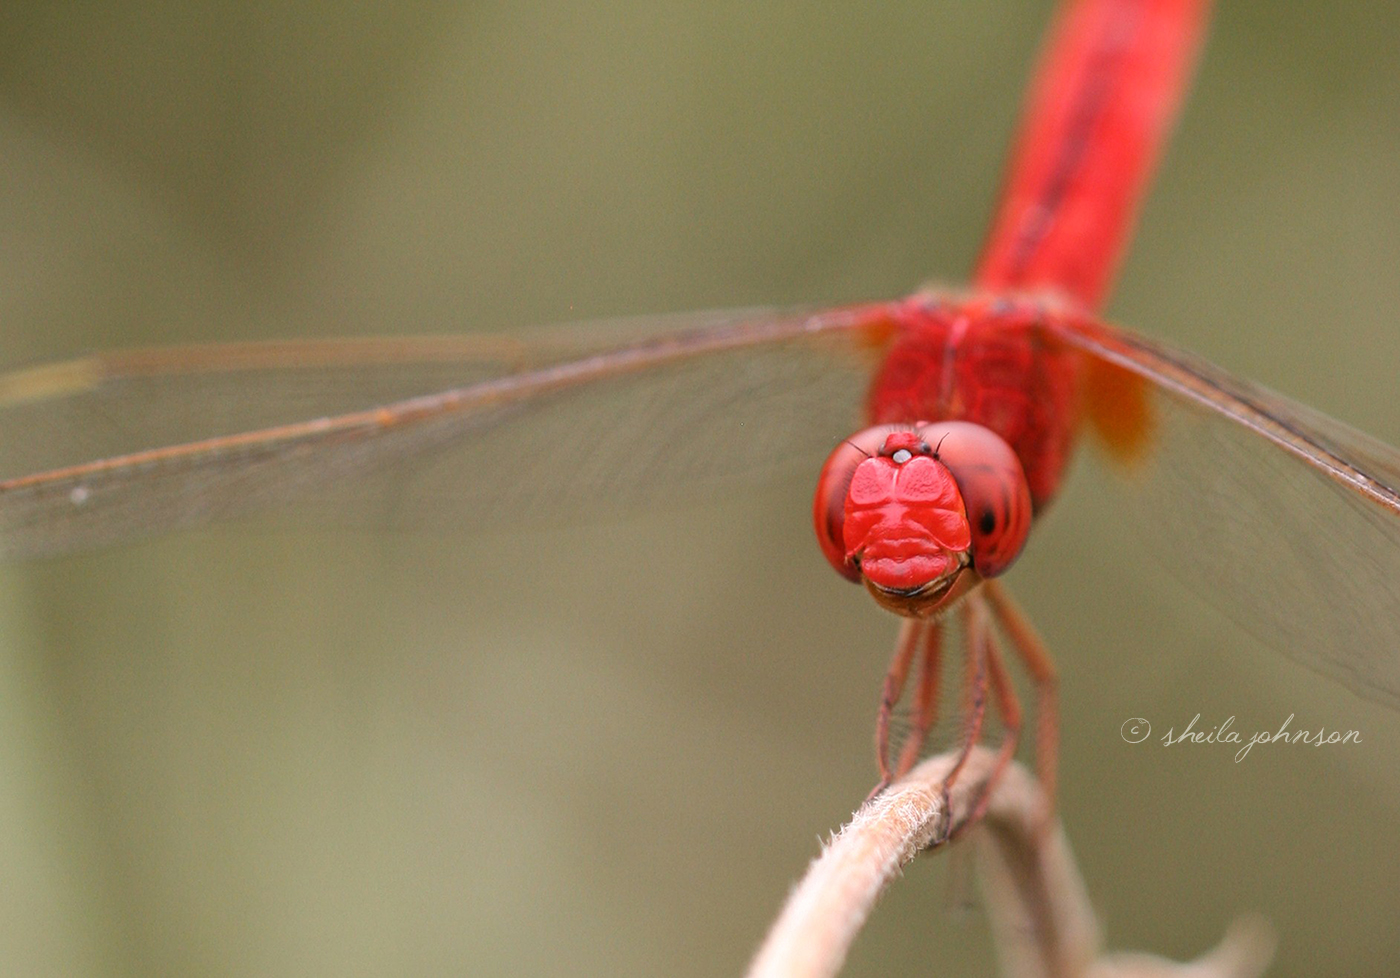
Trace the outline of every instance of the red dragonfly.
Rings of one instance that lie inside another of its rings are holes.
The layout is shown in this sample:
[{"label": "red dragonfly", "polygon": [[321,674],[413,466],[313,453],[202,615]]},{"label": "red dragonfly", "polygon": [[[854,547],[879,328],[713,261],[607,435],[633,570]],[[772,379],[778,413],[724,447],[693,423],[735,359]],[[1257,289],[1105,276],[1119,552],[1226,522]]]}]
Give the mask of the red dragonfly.
[{"label": "red dragonfly", "polygon": [[[1053,785],[1055,676],[1048,657],[999,582],[1059,486],[1079,433],[1089,429],[1150,488],[1185,503],[1172,530],[1185,574],[1230,603],[1237,570],[1264,535],[1286,541],[1266,567],[1251,560],[1251,594],[1275,596],[1235,611],[1276,647],[1372,699],[1400,704],[1400,494],[1400,453],[1291,401],[1096,318],[1186,76],[1206,12],[1204,0],[1075,0],[1063,12],[1034,88],[1005,193],[968,293],[921,292],[908,298],[821,311],[714,313],[568,328],[521,337],[243,344],[110,353],[0,377],[0,397],[10,429],[34,433],[26,451],[5,460],[18,473],[0,481],[0,545],[15,556],[49,555],[224,518],[299,499],[367,495],[366,486],[393,485],[396,514],[412,520],[413,499],[459,494],[485,503],[528,486],[547,501],[571,483],[624,500],[721,465],[734,470],[826,455],[814,507],[818,536],[829,562],[907,620],[886,682],[876,736],[882,781],[908,769],[934,719],[942,613],[961,600],[971,688],[967,743],[973,742],[989,702],[1014,736],[1021,718],[1002,663],[997,630],[1028,663],[1040,695],[1042,775]],[[918,659],[911,734],[897,757],[889,757],[888,716]],[[608,428],[585,428],[579,419],[606,411]]]}]

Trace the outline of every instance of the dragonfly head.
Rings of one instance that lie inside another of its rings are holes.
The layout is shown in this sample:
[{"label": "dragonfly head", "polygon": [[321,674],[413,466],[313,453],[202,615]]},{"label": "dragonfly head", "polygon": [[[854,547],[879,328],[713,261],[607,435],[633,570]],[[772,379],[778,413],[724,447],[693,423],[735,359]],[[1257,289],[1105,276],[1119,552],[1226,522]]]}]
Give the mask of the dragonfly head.
[{"label": "dragonfly head", "polygon": [[1023,470],[1013,450],[991,430],[965,421],[873,426],[845,441],[831,454],[823,468],[814,501],[814,518],[819,541],[829,562],[842,575],[865,586],[882,606],[909,617],[928,617],[948,606],[983,577],[992,577],[1006,570],[1019,554],[1030,528],[1032,506]]}]

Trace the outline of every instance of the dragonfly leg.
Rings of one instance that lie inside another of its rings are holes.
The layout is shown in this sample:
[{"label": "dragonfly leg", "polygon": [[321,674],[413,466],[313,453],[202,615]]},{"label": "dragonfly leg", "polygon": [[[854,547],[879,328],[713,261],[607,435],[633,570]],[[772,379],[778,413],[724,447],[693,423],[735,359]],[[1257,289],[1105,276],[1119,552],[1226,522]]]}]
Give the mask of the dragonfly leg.
[{"label": "dragonfly leg", "polygon": [[1058,699],[1058,673],[1052,657],[1024,614],[997,580],[985,581],[984,592],[993,612],[1030,674],[1036,689],[1037,732],[1036,737],[1036,772],[1046,801],[1047,815],[1054,810],[1056,793],[1059,728]]},{"label": "dragonfly leg", "polygon": [[[963,623],[966,669],[964,689],[964,731],[961,745],[953,766],[943,780],[940,789],[946,809],[949,789],[960,773],[981,735],[986,709],[988,687],[987,648],[987,636],[988,626],[985,609],[981,602],[969,601],[963,604]],[[931,845],[940,845],[949,838],[949,833],[933,840]]]},{"label": "dragonfly leg", "polygon": [[[1004,732],[994,766],[978,790],[976,801],[966,819],[951,829],[949,836],[951,840],[982,819],[990,802],[992,794],[1014,757],[1022,728],[1023,713],[1005,664],[995,631],[989,628],[983,631],[984,652],[990,688],[997,712],[1002,721]],[[971,595],[970,600],[983,601],[981,595]]]},{"label": "dragonfly leg", "polygon": [[876,724],[875,746],[880,780],[868,797],[873,798],[889,786],[894,777],[889,761],[889,727],[891,714],[902,695],[909,669],[927,622],[907,618],[903,623],[892,661],[884,680]]},{"label": "dragonfly leg", "polygon": [[929,733],[937,718],[942,659],[942,621],[925,622],[920,647],[919,676],[914,695],[911,730],[904,741],[894,773],[895,778],[903,777],[919,760]]}]

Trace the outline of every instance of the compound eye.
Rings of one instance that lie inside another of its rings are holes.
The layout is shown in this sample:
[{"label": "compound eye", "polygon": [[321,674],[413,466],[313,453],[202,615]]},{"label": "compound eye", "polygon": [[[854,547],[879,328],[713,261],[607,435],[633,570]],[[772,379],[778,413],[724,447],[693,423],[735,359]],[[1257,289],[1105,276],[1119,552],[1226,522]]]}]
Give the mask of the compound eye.
[{"label": "compound eye", "polygon": [[983,508],[978,523],[978,532],[981,536],[986,537],[993,535],[999,525],[995,511],[990,506]]},{"label": "compound eye", "polygon": [[972,549],[974,566],[983,577],[994,577],[1008,569],[1023,547],[1029,523],[1029,499],[1021,500],[1013,483],[998,477],[979,479],[962,490],[970,510],[976,514],[972,527]]},{"label": "compound eye", "polygon": [[1019,555],[1029,534],[1033,511],[1028,485],[1020,461],[1007,443],[989,429],[965,422],[946,422],[924,426],[919,432],[931,443],[937,445],[938,457],[952,473],[964,500],[972,539],[973,566],[982,577],[994,577],[1006,571]]},{"label": "compound eye", "polygon": [[[846,498],[856,469],[860,463],[881,453],[890,435],[897,432],[910,432],[911,446],[918,446],[921,440],[912,433],[907,425],[881,425],[866,429],[845,440],[833,450],[823,466],[814,496],[813,509],[814,528],[823,554],[836,571],[853,582],[860,582],[860,571],[854,562],[847,559],[843,528]],[[897,444],[891,447],[891,452],[909,451],[912,456],[912,448]]]}]

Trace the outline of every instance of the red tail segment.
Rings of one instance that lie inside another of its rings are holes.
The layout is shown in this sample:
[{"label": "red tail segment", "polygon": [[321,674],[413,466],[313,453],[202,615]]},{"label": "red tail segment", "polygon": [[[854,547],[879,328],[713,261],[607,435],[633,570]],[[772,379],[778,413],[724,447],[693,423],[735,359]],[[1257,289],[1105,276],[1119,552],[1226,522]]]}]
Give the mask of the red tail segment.
[{"label": "red tail segment", "polygon": [[1148,178],[1185,87],[1209,7],[1209,0],[1071,0],[1053,29],[1030,93],[1001,204],[975,275],[976,285],[994,290],[1046,288],[1066,294],[1093,310],[1101,305],[1116,269]]}]

